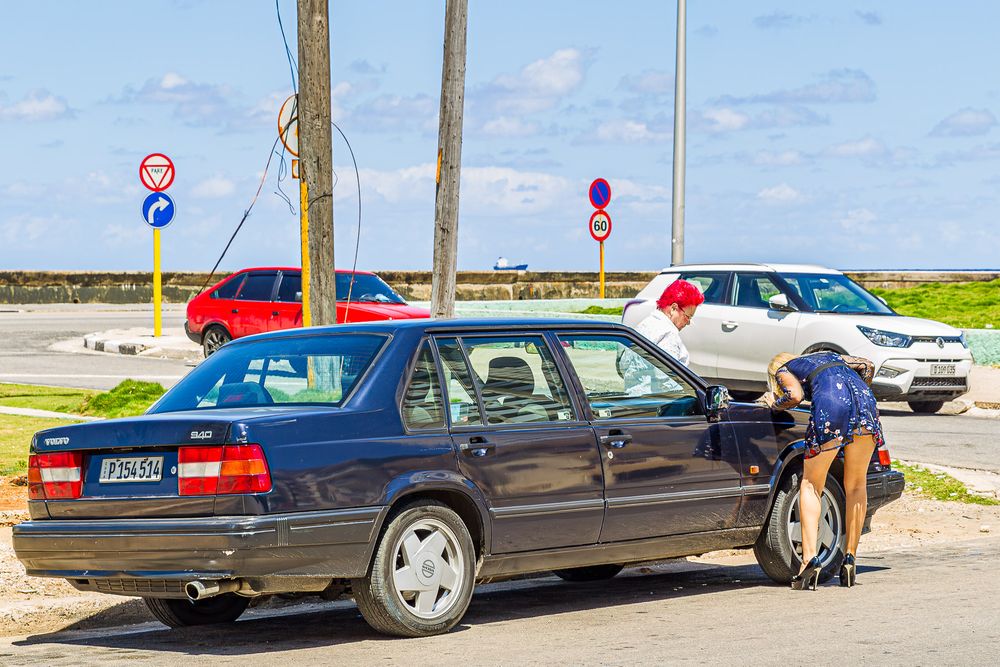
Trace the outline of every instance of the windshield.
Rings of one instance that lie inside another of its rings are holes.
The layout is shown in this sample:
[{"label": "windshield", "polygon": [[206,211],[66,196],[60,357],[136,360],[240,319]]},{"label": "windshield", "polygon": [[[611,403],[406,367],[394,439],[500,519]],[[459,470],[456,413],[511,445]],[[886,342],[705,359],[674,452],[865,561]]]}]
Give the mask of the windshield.
[{"label": "windshield", "polygon": [[781,274],[782,278],[793,287],[809,309],[815,312],[891,315],[895,314],[893,310],[883,303],[876,297],[846,276],[835,274]]},{"label": "windshield", "polygon": [[369,274],[355,274],[353,287],[351,287],[351,273],[337,273],[336,278],[337,301],[347,301],[350,288],[350,301],[355,302],[367,302],[405,304],[405,300],[378,276]]},{"label": "windshield", "polygon": [[286,338],[225,346],[204,361],[167,393],[149,413],[154,413],[221,408],[309,404],[340,405],[386,340],[385,336],[374,334],[337,334],[305,338]]}]

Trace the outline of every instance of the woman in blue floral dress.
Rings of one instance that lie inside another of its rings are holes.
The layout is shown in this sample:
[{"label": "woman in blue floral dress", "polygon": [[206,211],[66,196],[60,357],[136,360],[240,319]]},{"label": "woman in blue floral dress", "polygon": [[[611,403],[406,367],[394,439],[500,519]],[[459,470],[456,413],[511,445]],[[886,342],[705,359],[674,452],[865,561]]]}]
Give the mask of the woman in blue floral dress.
[{"label": "woman in blue floral dress", "polygon": [[830,351],[796,357],[786,353],[777,355],[768,366],[770,390],[765,398],[772,409],[783,410],[795,407],[803,400],[810,400],[811,409],[805,442],[807,448],[800,491],[799,509],[802,531],[802,570],[791,582],[794,589],[815,588],[821,568],[817,553],[818,533],[822,496],[829,469],[839,450],[844,448],[844,488],[846,496],[846,534],[845,557],[840,572],[841,586],[853,586],[855,579],[855,557],[867,508],[867,470],[874,451],[884,443],[876,402],[870,388],[875,366],[867,359],[839,355]]}]

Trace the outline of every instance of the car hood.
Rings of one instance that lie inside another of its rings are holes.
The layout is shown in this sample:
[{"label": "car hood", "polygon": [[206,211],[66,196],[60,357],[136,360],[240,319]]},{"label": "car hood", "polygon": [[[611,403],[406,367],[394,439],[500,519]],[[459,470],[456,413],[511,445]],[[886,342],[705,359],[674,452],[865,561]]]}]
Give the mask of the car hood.
[{"label": "car hood", "polygon": [[866,327],[913,336],[957,336],[961,334],[961,330],[934,320],[904,316],[882,315],[861,315],[830,313],[814,313],[813,316],[822,318],[835,317],[843,321]]},{"label": "car hood", "polygon": [[376,316],[380,319],[390,320],[428,318],[430,317],[430,311],[425,309],[405,304],[392,304],[368,302],[350,302],[349,307],[350,311],[368,313]]}]

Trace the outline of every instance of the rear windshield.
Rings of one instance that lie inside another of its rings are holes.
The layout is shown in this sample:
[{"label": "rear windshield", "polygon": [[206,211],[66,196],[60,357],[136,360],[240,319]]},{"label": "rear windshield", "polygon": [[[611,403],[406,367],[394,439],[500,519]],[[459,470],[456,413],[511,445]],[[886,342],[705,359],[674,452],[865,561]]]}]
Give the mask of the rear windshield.
[{"label": "rear windshield", "polygon": [[227,345],[204,361],[165,395],[150,412],[157,413],[191,410],[278,405],[340,405],[387,340],[385,336],[374,334],[338,334],[323,337],[277,339],[244,344]]}]

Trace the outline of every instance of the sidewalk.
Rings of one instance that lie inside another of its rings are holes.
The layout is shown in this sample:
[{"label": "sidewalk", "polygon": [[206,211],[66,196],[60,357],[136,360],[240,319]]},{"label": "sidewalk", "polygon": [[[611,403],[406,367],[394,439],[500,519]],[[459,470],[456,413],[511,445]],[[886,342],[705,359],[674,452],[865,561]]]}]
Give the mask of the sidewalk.
[{"label": "sidewalk", "polygon": [[0,414],[4,414],[20,416],[61,419],[81,421],[96,421],[104,418],[99,417],[85,416],[59,412],[38,409],[13,407],[0,405]]},{"label": "sidewalk", "polygon": [[174,359],[197,362],[203,358],[202,347],[189,339],[182,328],[164,328],[162,337],[154,337],[150,329],[142,327],[112,330],[90,334],[84,337],[84,348],[99,352],[136,356]]}]

